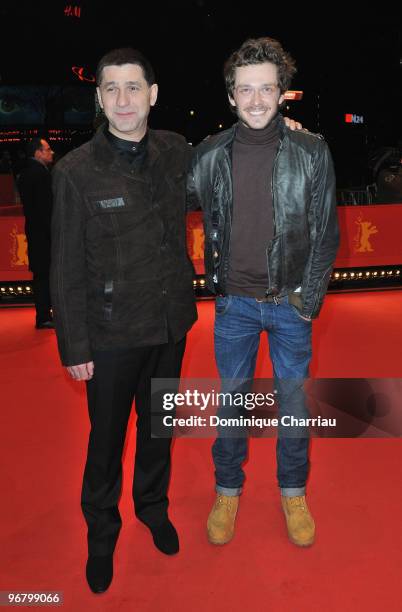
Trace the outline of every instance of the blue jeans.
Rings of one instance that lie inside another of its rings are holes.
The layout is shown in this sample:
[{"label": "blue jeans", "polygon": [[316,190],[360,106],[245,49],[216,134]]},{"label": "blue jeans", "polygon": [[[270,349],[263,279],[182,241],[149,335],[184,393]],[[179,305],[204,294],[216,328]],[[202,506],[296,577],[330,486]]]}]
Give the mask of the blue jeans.
[{"label": "blue jeans", "polygon": [[[215,356],[220,376],[226,388],[221,390],[228,391],[229,379],[236,379],[236,386],[239,380],[249,381],[253,378],[261,332],[268,331],[270,357],[273,365],[275,388],[278,392],[279,408],[279,419],[287,414],[300,418],[306,418],[308,414],[303,387],[304,380],[308,375],[308,369],[311,356],[311,323],[302,319],[293,305],[289,304],[287,296],[281,298],[280,304],[259,302],[253,298],[233,296],[216,297],[214,334],[215,344]],[[300,436],[300,430],[293,435],[289,430],[283,438],[280,429],[277,444],[277,477],[282,496],[304,495],[309,466],[308,454],[309,436],[307,430]],[[224,436],[219,435],[212,448],[215,470],[217,492],[229,496],[240,495],[244,480],[242,465],[247,455],[247,433],[242,437],[234,437],[226,432]],[[227,416],[227,409],[221,406],[218,412],[219,416]]]}]

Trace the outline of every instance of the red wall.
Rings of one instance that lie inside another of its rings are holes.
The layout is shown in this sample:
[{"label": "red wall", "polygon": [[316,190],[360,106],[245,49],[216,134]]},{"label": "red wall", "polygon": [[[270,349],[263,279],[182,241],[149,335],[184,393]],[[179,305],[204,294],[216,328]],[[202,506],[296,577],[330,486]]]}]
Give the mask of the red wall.
[{"label": "red wall", "polygon": [[[335,264],[337,268],[359,267],[402,264],[402,204],[391,204],[387,205],[374,205],[337,207],[341,234],[341,242]],[[29,271],[23,218],[20,206],[6,207],[1,206],[0,213],[0,280],[27,280],[32,277]],[[204,238],[201,212],[193,212],[188,215],[187,233],[189,254],[193,261],[198,274],[204,274],[203,256]]]}]

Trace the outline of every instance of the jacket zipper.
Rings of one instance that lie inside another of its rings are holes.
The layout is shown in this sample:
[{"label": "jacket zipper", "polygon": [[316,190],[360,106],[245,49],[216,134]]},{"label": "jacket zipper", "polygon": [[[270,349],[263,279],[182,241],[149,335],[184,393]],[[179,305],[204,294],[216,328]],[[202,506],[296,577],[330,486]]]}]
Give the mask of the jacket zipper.
[{"label": "jacket zipper", "polygon": [[[222,280],[221,287],[224,292],[226,291],[226,284],[230,254],[230,249],[231,231],[232,223],[231,206],[233,206],[233,182],[231,183],[231,195],[232,193],[231,201],[228,202],[227,211],[229,228],[228,235],[228,244],[225,258],[222,260],[221,264],[223,264],[222,276]],[[228,164],[230,171],[230,177],[232,181],[232,148],[230,152],[226,151],[227,154],[230,158],[230,163]],[[225,226],[226,222],[223,228],[223,232],[222,251],[224,247]],[[219,282],[219,276],[218,278],[218,284]],[[223,179],[222,182],[223,185]]]},{"label": "jacket zipper", "polygon": [[[274,238],[276,233],[275,212],[274,186],[274,175],[277,164],[278,158],[283,146],[283,137],[280,141],[279,147],[274,161],[271,177],[271,195],[272,199],[273,221],[273,232]],[[268,254],[269,250],[269,246],[266,250],[267,265],[268,279],[268,289],[267,294],[271,287],[271,280],[269,264],[269,256]],[[276,305],[278,302],[276,297],[273,298]]]}]

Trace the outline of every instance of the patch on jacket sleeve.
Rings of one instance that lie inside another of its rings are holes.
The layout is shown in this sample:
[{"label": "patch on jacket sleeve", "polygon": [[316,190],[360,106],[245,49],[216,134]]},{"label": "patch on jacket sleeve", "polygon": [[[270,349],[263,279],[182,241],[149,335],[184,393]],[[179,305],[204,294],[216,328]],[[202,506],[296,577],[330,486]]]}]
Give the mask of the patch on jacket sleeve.
[{"label": "patch on jacket sleeve", "polygon": [[98,200],[96,203],[99,208],[103,209],[120,208],[126,206],[126,204],[123,198],[124,197],[119,197],[115,198],[102,200]]}]

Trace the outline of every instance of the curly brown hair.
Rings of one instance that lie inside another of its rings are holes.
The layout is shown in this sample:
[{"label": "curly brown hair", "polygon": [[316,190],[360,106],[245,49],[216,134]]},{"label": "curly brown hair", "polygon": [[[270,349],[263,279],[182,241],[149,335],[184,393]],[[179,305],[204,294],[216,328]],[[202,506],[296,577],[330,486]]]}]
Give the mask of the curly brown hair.
[{"label": "curly brown hair", "polygon": [[249,39],[245,41],[237,51],[233,52],[224,65],[224,75],[227,92],[229,96],[233,98],[233,94],[236,68],[239,67],[269,62],[277,66],[278,72],[278,84],[282,94],[288,89],[292,79],[297,70],[295,62],[291,56],[285,51],[277,40],[267,37],[262,37],[255,39]]}]

